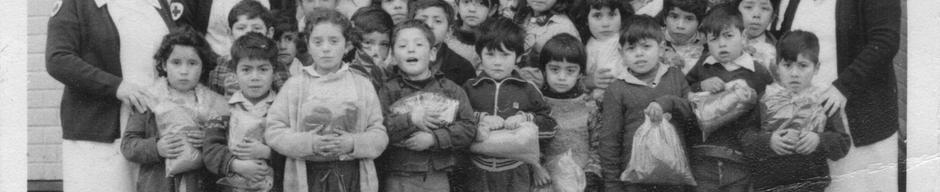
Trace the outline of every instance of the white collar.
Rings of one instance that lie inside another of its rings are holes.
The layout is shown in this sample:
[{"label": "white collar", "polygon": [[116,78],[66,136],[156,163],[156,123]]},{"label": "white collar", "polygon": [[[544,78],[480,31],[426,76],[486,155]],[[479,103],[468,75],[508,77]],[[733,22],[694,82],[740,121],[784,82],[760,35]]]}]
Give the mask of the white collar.
[{"label": "white collar", "polygon": [[[754,62],[754,61],[753,57],[749,54],[745,52],[743,54],[730,63],[749,70],[753,72],[755,71]],[[719,64],[716,59],[712,56],[708,56],[708,57],[704,62],[705,65]]]},{"label": "white collar", "polygon": [[316,64],[313,64],[309,66],[305,66],[301,69],[310,76],[317,78],[325,77],[336,76],[334,75],[348,70],[348,64],[346,63],[341,63],[340,69],[334,72],[326,74],[320,74],[320,73],[316,71],[315,66],[316,68]]},{"label": "white collar", "polygon": [[652,84],[646,82],[639,79],[630,73],[629,70],[624,70],[617,78],[622,80],[630,84],[634,84],[652,87],[654,87],[659,84],[662,78],[669,70],[669,66],[661,63],[659,63],[659,66],[654,77]]},{"label": "white collar", "polygon": [[[111,3],[118,0],[95,0],[95,2],[98,8],[100,8],[109,3]],[[147,1],[156,8],[161,9],[162,7],[159,2],[159,0],[145,0]]]}]

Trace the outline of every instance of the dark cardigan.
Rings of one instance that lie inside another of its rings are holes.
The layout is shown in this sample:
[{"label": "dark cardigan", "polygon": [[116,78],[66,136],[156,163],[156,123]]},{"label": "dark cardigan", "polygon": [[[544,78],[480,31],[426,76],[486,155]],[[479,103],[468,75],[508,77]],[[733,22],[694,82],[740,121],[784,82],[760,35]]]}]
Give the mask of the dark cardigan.
[{"label": "dark cardigan", "polygon": [[845,108],[853,141],[856,146],[863,146],[880,141],[892,135],[899,129],[896,79],[892,61],[898,50],[900,38],[900,2],[895,0],[839,0],[836,5],[836,36],[838,65],[837,63],[838,78],[832,83],[848,99]]},{"label": "dark cardigan", "polygon": [[[109,143],[120,137],[119,122],[121,101],[116,98],[116,92],[122,81],[122,73],[120,61],[120,48],[119,35],[108,11],[108,4],[99,8],[93,0],[62,0],[61,8],[49,19],[46,49],[46,65],[49,75],[65,85],[62,98],[60,115],[64,139],[93,141]],[[158,10],[166,25],[171,29],[175,26],[167,13],[167,9]],[[165,7],[166,3],[160,3]]]}]

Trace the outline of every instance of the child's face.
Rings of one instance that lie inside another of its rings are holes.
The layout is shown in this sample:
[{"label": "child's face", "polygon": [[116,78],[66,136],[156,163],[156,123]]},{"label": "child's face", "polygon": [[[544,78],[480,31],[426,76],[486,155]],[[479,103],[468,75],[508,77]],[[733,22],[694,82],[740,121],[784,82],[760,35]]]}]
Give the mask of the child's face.
[{"label": "child's face", "polygon": [[297,42],[298,34],[295,32],[285,32],[279,38],[277,43],[278,47],[278,62],[283,63],[291,63],[296,56],[297,52]]},{"label": "child's face", "polygon": [[403,21],[407,20],[408,6],[408,0],[382,0],[381,5],[382,9],[390,15],[392,19],[394,24],[397,24]]},{"label": "child's face", "polygon": [[268,33],[268,29],[265,24],[263,20],[259,17],[249,19],[248,16],[242,15],[243,16],[238,16],[236,22],[232,26],[231,30],[232,30],[233,39],[237,39],[242,36],[250,32],[254,32],[262,34],[270,37]]},{"label": "child's face", "polygon": [[688,35],[692,35],[697,31],[697,27],[699,22],[696,16],[692,13],[681,10],[678,8],[674,8],[668,12],[666,16],[666,21],[665,23],[668,31],[674,34]]},{"label": "child's face", "polygon": [[413,76],[421,75],[429,70],[428,66],[430,62],[432,46],[427,37],[422,31],[416,28],[407,28],[400,30],[394,42],[395,42],[393,52],[395,58],[397,58],[399,67],[406,75]]},{"label": "child's face", "polygon": [[362,35],[363,41],[361,45],[365,53],[372,58],[373,62],[378,63],[385,60],[388,54],[389,49],[390,45],[389,34],[387,33],[382,33],[376,31],[368,33]]},{"label": "child's face", "polygon": [[481,52],[481,56],[483,72],[492,78],[499,80],[503,79],[509,76],[515,67],[516,63],[519,62],[519,58],[515,52],[511,51],[504,45],[499,49],[494,49],[484,48]]},{"label": "child's face", "polygon": [[663,51],[662,45],[654,39],[642,39],[633,44],[627,43],[623,45],[621,53],[623,57],[624,64],[631,72],[639,74],[646,74],[652,71],[659,65],[660,57]]},{"label": "child's face", "polygon": [[574,63],[569,62],[565,61],[551,61],[547,63],[546,62],[545,71],[546,80],[550,88],[554,91],[558,93],[564,93],[569,91],[577,85],[577,81],[581,76],[581,70],[580,66]]},{"label": "child's face", "polygon": [[274,80],[274,66],[269,60],[259,59],[241,59],[236,65],[236,70],[235,74],[239,85],[240,90],[244,96],[250,100],[259,99],[267,94],[271,89],[272,84]]},{"label": "child's face", "polygon": [[789,61],[781,60],[777,67],[777,75],[779,76],[780,84],[790,90],[795,92],[799,92],[812,85],[813,76],[818,72],[818,64],[806,58],[801,54],[798,56],[796,61]]},{"label": "child's face", "polygon": [[349,43],[345,38],[340,27],[332,23],[325,22],[316,24],[310,34],[308,45],[308,49],[315,62],[317,68],[329,71],[338,68],[342,62],[343,55],[348,51]]},{"label": "child's face", "polygon": [[306,12],[314,10],[314,8],[323,8],[334,9],[336,8],[338,4],[338,0],[301,0],[301,6],[305,11]]},{"label": "child's face", "polygon": [[195,48],[190,46],[174,45],[172,50],[165,64],[165,68],[169,85],[173,88],[180,91],[189,91],[194,89],[198,83],[202,70],[202,62]]},{"label": "child's face", "polygon": [[537,13],[543,13],[543,12],[551,10],[551,9],[555,4],[558,0],[527,0],[527,3],[530,8],[532,8],[533,11]]},{"label": "child's face", "polygon": [[598,39],[602,40],[614,37],[618,35],[621,29],[621,18],[620,13],[618,9],[611,9],[608,7],[604,7],[600,9],[591,9],[588,14],[588,25],[592,36]]},{"label": "child's face", "polygon": [[729,63],[741,56],[743,53],[747,38],[743,37],[742,31],[732,27],[728,27],[719,33],[717,37],[712,34],[706,34],[708,48],[711,56],[715,57],[718,62],[723,63]]},{"label": "child's face", "polygon": [[437,7],[429,7],[417,11],[414,19],[421,20],[425,22],[430,28],[432,32],[437,40],[436,44],[439,44],[443,42],[450,30],[450,25],[448,22],[447,15],[443,8]]},{"label": "child's face", "polygon": [[742,0],[738,8],[741,13],[745,27],[745,32],[749,38],[753,38],[763,34],[773,18],[773,8],[769,0]]},{"label": "child's face", "polygon": [[463,26],[473,27],[477,27],[491,15],[496,10],[483,5],[483,0],[458,0],[458,9],[460,17],[463,21]]}]

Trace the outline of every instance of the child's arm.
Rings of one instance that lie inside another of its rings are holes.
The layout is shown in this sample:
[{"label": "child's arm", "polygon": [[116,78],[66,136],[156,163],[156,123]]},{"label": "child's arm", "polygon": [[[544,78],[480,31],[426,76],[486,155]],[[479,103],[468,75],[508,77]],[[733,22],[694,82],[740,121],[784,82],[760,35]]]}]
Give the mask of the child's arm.
[{"label": "child's arm", "polygon": [[457,113],[455,117],[454,122],[439,129],[436,129],[432,131],[436,141],[431,149],[442,150],[446,150],[463,149],[469,147],[471,143],[475,140],[477,132],[476,124],[471,121],[473,117],[474,113],[469,103],[469,100],[464,90],[457,85],[448,81],[444,81],[446,87],[456,94],[455,95],[459,103]]},{"label": "child's arm", "polygon": [[127,160],[140,164],[150,164],[162,162],[164,158],[160,156],[157,147],[157,141],[159,140],[159,136],[146,137],[146,130],[149,129],[156,131],[156,123],[154,115],[152,112],[139,113],[140,112],[132,111],[131,112],[121,144],[121,152]]},{"label": "child's arm", "polygon": [[848,127],[847,120],[843,109],[841,110],[835,115],[828,117],[826,126],[824,132],[819,133],[820,143],[817,147],[817,153],[823,154],[831,160],[838,160],[846,156],[851,146],[851,139],[847,131]]},{"label": "child's arm", "polygon": [[[740,138],[741,143],[743,152],[746,156],[758,159],[764,159],[778,155],[771,146],[771,139],[774,133],[775,132],[770,131],[766,131],[760,126],[753,126],[753,127],[744,128],[744,132]],[[760,102],[758,112],[764,114],[767,110],[767,106],[762,102]]]},{"label": "child's arm", "polygon": [[388,134],[389,143],[398,143],[406,139],[415,132],[420,130],[410,121],[410,114],[396,114],[391,111],[390,107],[398,98],[393,98],[392,94],[393,91],[387,87],[395,85],[386,85],[381,88],[378,93],[379,100],[383,109],[384,119],[384,124],[386,127]]},{"label": "child's arm", "polygon": [[232,161],[235,157],[229,150],[227,144],[227,136],[226,129],[220,128],[210,128],[205,131],[206,135],[205,143],[202,149],[203,161],[207,169],[211,172],[217,175],[224,176],[229,175]]},{"label": "child's arm", "polygon": [[623,191],[619,177],[623,169],[623,147],[629,147],[633,143],[624,143],[623,138],[624,114],[626,110],[620,102],[622,96],[617,92],[622,91],[616,86],[611,86],[605,92],[602,107],[603,124],[598,132],[599,146],[597,152],[600,157],[602,170],[602,175],[606,191]]},{"label": "child's arm", "polygon": [[322,139],[313,132],[302,132],[294,130],[290,126],[292,121],[296,121],[298,114],[298,110],[293,108],[298,108],[300,97],[302,87],[300,83],[301,78],[291,78],[285,84],[280,93],[276,96],[275,100],[269,108],[266,120],[264,138],[272,149],[286,156],[294,158],[299,158],[310,155],[315,155],[313,144]]},{"label": "child's arm", "polygon": [[538,126],[539,130],[538,135],[540,140],[544,140],[553,138],[555,134],[557,127],[557,122],[550,115],[551,111],[551,107],[543,98],[541,94],[538,89],[533,86],[529,86],[529,97],[534,100],[534,106],[531,111],[528,111],[530,114],[533,122]]},{"label": "child's arm", "polygon": [[695,64],[686,75],[686,80],[688,84],[690,87],[690,91],[693,92],[701,92],[703,91],[700,83],[705,79],[700,74],[701,68],[703,67],[701,63],[698,64]]},{"label": "child's arm", "polygon": [[360,86],[356,89],[360,89],[359,93],[362,93],[365,109],[365,115],[359,120],[366,121],[366,129],[362,132],[352,134],[353,142],[353,151],[349,154],[351,158],[360,159],[373,159],[378,157],[384,150],[389,141],[385,126],[383,124],[382,108],[380,106],[379,108],[380,102],[371,82],[365,79],[357,79],[357,81],[361,80],[360,85],[368,85],[366,86]]},{"label": "child's arm", "polygon": [[664,113],[670,113],[672,117],[673,122],[679,123],[676,125],[680,133],[687,132],[690,130],[694,130],[698,129],[698,122],[697,117],[694,113],[692,109],[692,105],[690,101],[684,98],[673,95],[666,95],[656,99],[654,102],[658,103],[662,108]]}]

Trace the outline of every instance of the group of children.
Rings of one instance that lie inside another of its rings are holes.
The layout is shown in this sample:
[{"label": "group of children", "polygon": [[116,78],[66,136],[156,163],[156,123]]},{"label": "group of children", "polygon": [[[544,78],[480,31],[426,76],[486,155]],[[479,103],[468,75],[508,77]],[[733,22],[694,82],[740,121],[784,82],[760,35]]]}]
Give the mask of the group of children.
[{"label": "group of children", "polygon": [[[192,108],[197,119],[227,117],[222,124],[200,124],[205,133],[162,134],[159,126],[170,120],[158,110],[132,114],[121,146],[126,159],[141,164],[137,191],[535,191],[552,184],[551,177],[537,166],[519,160],[471,153],[469,147],[485,138],[490,130],[511,129],[532,124],[537,126],[540,151],[544,160],[568,152],[586,174],[586,191],[822,191],[827,186],[827,160],[838,160],[846,154],[850,144],[841,112],[829,113],[823,127],[800,129],[806,122],[796,122],[798,129],[779,129],[766,123],[767,104],[759,104],[737,119],[707,134],[699,130],[692,105],[686,96],[693,92],[723,92],[728,81],[742,80],[760,95],[811,95],[828,88],[811,84],[818,67],[819,42],[811,32],[793,31],[776,39],[765,30],[775,16],[776,3],[769,0],[742,0],[711,6],[704,0],[665,0],[657,17],[633,14],[648,11],[618,0],[381,0],[350,14],[338,11],[336,1],[306,6],[308,1],[298,0],[302,13],[269,9],[253,0],[236,3],[227,16],[233,42],[228,53],[215,53],[200,31],[184,27],[167,35],[155,57],[160,80],[151,90],[166,101],[153,103],[152,110],[168,105]],[[681,138],[697,185],[672,185],[657,183],[626,183],[618,178],[630,162],[634,134],[645,118],[660,119],[668,113]],[[459,103],[450,115],[417,107],[403,113],[395,106],[418,93],[433,93]],[[164,161],[180,157],[186,146],[199,148],[203,167],[179,174],[167,174]]]}]

